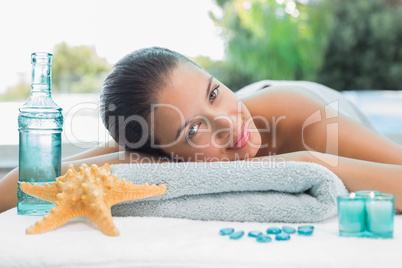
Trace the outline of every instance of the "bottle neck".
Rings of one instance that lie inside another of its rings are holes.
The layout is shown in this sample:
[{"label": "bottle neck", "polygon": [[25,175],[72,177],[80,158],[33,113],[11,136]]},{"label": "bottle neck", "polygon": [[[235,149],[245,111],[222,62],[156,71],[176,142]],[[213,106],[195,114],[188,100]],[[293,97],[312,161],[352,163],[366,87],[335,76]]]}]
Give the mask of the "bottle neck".
[{"label": "bottle neck", "polygon": [[31,95],[27,101],[20,109],[20,113],[29,113],[31,117],[31,115],[39,112],[48,114],[51,113],[60,114],[62,109],[52,100],[51,93],[51,74],[52,58],[52,54],[44,52],[39,52],[31,54],[32,72]]},{"label": "bottle neck", "polygon": [[43,65],[33,64],[32,67],[32,77],[31,92],[31,96],[50,96],[51,92],[51,65]]}]

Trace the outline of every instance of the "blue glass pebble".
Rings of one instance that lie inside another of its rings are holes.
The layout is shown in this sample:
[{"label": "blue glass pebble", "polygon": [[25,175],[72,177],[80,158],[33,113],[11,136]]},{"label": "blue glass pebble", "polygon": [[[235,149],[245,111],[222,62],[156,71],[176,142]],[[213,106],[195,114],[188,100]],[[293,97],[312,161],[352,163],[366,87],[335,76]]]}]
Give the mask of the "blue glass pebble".
[{"label": "blue glass pebble", "polygon": [[230,239],[241,239],[239,238],[243,237],[244,233],[244,231],[238,231],[234,233],[233,232],[230,236]]},{"label": "blue glass pebble", "polygon": [[223,228],[225,229],[221,229],[219,232],[219,234],[223,236],[225,235],[229,235],[233,233],[234,231],[234,229],[232,228]]},{"label": "blue glass pebble", "polygon": [[263,243],[267,243],[272,241],[271,237],[267,235],[263,235],[263,234],[259,236],[258,236],[256,240],[258,242]]},{"label": "blue glass pebble", "polygon": [[281,229],[277,227],[271,227],[267,229],[267,233],[270,234],[277,234],[281,233]]},{"label": "blue glass pebble", "polygon": [[310,236],[312,235],[314,230],[314,226],[306,225],[302,226],[299,226],[298,229],[298,233],[299,235]]},{"label": "blue glass pebble", "polygon": [[257,237],[263,234],[262,233],[262,232],[254,230],[255,231],[250,231],[248,234],[249,237]]},{"label": "blue glass pebble", "polygon": [[283,226],[282,229],[283,232],[290,234],[294,234],[296,231],[296,229],[292,227],[288,226]]},{"label": "blue glass pebble", "polygon": [[281,241],[289,240],[290,239],[290,235],[284,232],[280,233],[276,235],[276,240]]}]

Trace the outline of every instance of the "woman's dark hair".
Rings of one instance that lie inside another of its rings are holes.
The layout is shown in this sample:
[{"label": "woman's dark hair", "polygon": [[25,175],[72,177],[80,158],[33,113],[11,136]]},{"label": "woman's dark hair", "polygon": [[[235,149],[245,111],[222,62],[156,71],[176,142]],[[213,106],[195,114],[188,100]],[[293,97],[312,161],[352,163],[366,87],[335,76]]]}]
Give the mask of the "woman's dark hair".
[{"label": "woman's dark hair", "polygon": [[113,139],[127,150],[134,150],[140,152],[153,154],[164,155],[163,151],[155,146],[158,142],[153,135],[148,119],[151,112],[151,105],[156,103],[157,95],[159,91],[166,83],[172,70],[181,62],[190,62],[197,66],[193,61],[178,53],[165,48],[157,47],[152,47],[134,51],[117,62],[110,73],[105,80],[100,95],[100,114],[103,122]]}]

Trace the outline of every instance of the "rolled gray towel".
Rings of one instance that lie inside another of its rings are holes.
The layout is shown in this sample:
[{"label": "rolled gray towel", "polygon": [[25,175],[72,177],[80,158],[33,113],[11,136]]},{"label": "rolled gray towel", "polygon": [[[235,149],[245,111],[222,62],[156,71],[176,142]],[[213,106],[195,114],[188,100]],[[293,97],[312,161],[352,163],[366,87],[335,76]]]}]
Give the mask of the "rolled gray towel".
[{"label": "rolled gray towel", "polygon": [[287,222],[291,223],[312,222],[318,222],[333,216],[337,213],[337,203],[336,196],[347,193],[346,188],[338,177],[328,169],[320,165],[312,163],[291,161],[287,162],[251,161],[229,161],[227,162],[210,162],[154,163],[124,164],[112,165],[112,174],[116,174],[119,178],[138,184],[167,184],[167,192],[160,196],[120,203],[112,207],[112,215],[117,216],[147,216],[185,218],[200,220],[263,222]]}]

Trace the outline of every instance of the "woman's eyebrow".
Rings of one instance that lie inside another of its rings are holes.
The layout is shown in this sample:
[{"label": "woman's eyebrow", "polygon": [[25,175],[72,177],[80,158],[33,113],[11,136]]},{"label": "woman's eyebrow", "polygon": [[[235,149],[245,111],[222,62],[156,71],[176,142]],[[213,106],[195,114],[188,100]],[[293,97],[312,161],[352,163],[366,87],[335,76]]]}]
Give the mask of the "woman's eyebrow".
[{"label": "woman's eyebrow", "polygon": [[[176,134],[175,140],[177,140],[177,139],[182,131],[190,124],[194,121],[195,117],[196,116],[192,116],[186,123],[179,128]],[[206,89],[206,99],[210,98],[209,97],[209,94],[213,78],[211,75],[208,80],[208,85]]]}]

